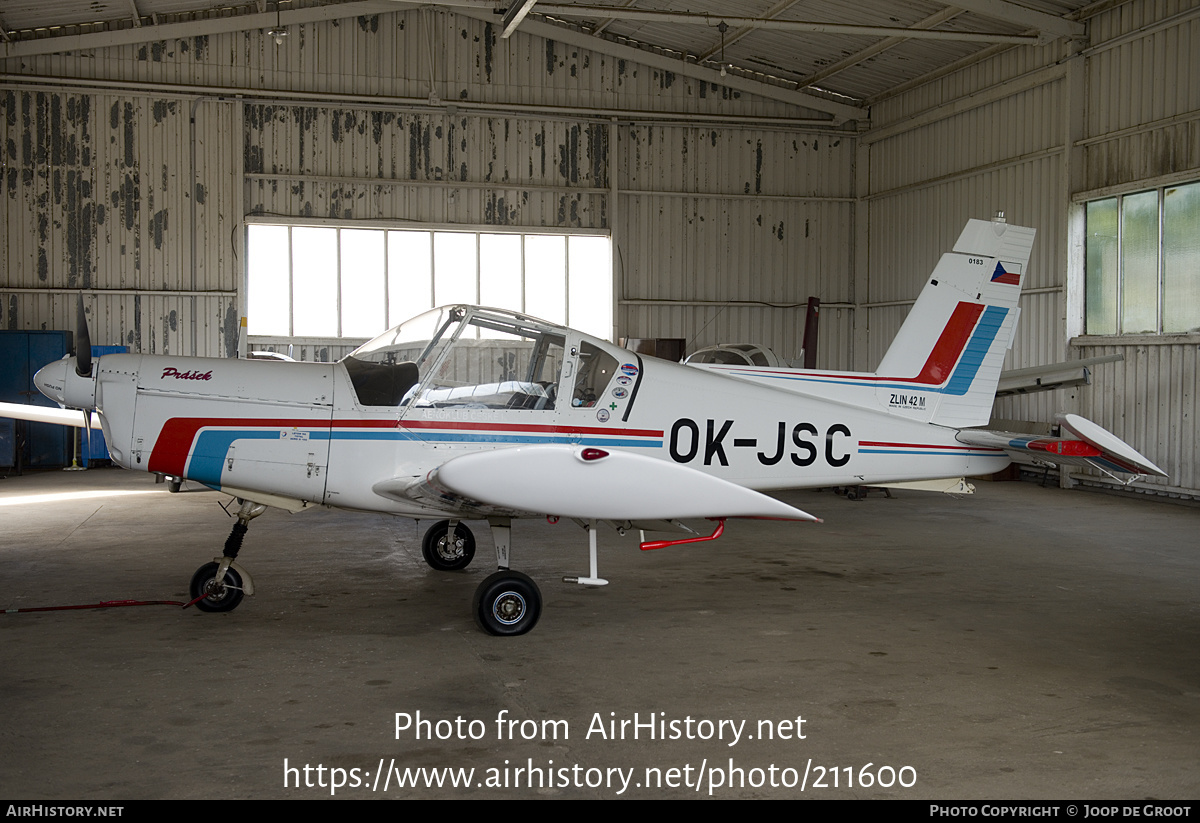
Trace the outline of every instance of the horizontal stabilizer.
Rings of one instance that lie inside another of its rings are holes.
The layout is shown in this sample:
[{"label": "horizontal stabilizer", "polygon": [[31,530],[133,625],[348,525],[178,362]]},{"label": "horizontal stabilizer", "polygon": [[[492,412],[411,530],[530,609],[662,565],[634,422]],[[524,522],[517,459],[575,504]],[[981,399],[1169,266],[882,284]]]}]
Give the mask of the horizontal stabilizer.
[{"label": "horizontal stabilizer", "polygon": [[543,444],[480,452],[455,457],[430,474],[425,482],[443,491],[446,495],[503,509],[573,518],[618,521],[660,520],[707,517],[758,517],[814,521],[818,518],[766,495],[677,464],[625,451],[578,446]]},{"label": "horizontal stabilizer", "polygon": [[[84,427],[84,420],[83,411],[22,404],[0,403],[0,417],[3,417],[82,428]],[[98,430],[102,429],[100,419],[95,413],[90,412],[90,428]]]},{"label": "horizontal stabilizer", "polygon": [[1057,416],[1057,422],[1075,438],[1061,438],[976,429],[961,430],[957,436],[958,441],[971,445],[998,448],[1002,449],[1012,456],[1031,456],[1040,461],[1057,465],[1075,465],[1091,467],[1110,475],[1115,472],[1166,477],[1166,473],[1129,445],[1097,424],[1077,415],[1067,414]]},{"label": "horizontal stabilizer", "polygon": [[1040,366],[1005,371],[1001,373],[996,392],[997,397],[1019,394],[1025,394],[1091,384],[1091,366],[1112,362],[1118,362],[1124,359],[1124,354],[1116,354]]}]

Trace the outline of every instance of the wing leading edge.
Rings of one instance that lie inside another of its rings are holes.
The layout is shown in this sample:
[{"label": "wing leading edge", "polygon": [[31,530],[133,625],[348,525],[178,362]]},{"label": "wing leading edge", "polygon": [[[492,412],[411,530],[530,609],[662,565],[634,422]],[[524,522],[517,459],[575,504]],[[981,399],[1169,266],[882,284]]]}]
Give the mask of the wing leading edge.
[{"label": "wing leading edge", "polygon": [[376,493],[426,502],[436,495],[444,505],[467,510],[487,508],[518,513],[533,513],[588,520],[627,521],[696,518],[753,517],[819,521],[816,517],[773,498],[694,469],[631,452],[569,445],[539,444],[466,454],[449,460],[422,479],[401,484],[398,479],[375,485]]},{"label": "wing leading edge", "polygon": [[[84,428],[84,417],[82,412],[78,410],[48,407],[22,404],[0,403],[0,417],[4,417],[80,428]],[[102,426],[98,415],[94,412],[89,412],[88,416],[91,429],[101,430]]]}]

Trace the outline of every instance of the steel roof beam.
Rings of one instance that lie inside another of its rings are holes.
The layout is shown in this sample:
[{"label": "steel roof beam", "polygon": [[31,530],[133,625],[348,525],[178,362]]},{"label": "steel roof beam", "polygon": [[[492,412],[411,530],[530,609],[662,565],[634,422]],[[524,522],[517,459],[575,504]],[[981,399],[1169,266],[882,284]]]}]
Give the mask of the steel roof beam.
[{"label": "steel roof beam", "polygon": [[508,39],[532,9],[537,0],[521,0],[523,1],[513,5],[512,4],[504,14],[502,20],[502,30],[500,36],[501,39]]},{"label": "steel roof beam", "polygon": [[[869,112],[864,108],[831,100],[793,89],[792,84],[780,86],[733,74],[721,76],[719,71],[682,59],[594,37],[577,29],[527,19],[523,24],[521,32],[542,38],[565,43],[676,74],[690,77],[758,96],[833,115],[830,125],[839,125],[850,120],[869,120]],[[493,21],[494,14],[474,8],[462,8],[458,13],[489,22]],[[542,14],[543,6],[539,3],[538,12]]]},{"label": "steel roof beam", "polygon": [[1054,37],[1081,38],[1086,34],[1085,24],[1021,6],[1004,0],[954,0],[955,5],[980,15],[1028,28],[1032,28]]},{"label": "steel roof beam", "polygon": [[[839,73],[872,57],[907,41],[905,37],[889,37],[829,65],[817,72],[798,81],[801,88],[813,85],[835,74]],[[949,7],[914,24],[914,26],[922,28],[936,26],[962,13],[962,10],[954,7]]]},{"label": "steel roof beam", "polygon": [[[600,21],[595,28],[591,29],[590,34],[597,36],[605,30],[608,26],[617,21],[617,19],[611,17]],[[639,0],[624,0],[617,8],[628,8],[634,6]]]},{"label": "steel roof beam", "polygon": [[1038,43],[1039,37],[1030,35],[1019,35],[991,32],[967,32],[919,29],[908,27],[869,26],[743,17],[716,14],[625,9],[608,6],[542,3],[537,7],[540,14],[559,17],[615,17],[622,20],[698,25],[714,27],[721,22],[741,28],[762,29],[779,31],[889,37],[893,36],[931,40],[1029,45]]},{"label": "steel roof beam", "polygon": [[[724,38],[723,44],[718,44],[699,56],[699,62],[705,62],[726,47],[735,43],[754,31],[751,27],[742,27]],[[763,12],[760,16],[767,19],[772,19],[777,17],[785,11],[805,0],[783,0]]]},{"label": "steel roof beam", "polygon": [[[45,37],[23,40],[12,40],[0,46],[0,58],[30,56],[84,50],[257,29],[266,29],[276,25],[276,13],[266,13],[214,18],[201,18],[190,21],[141,26],[136,28]],[[280,17],[284,26],[397,11],[398,3],[385,0],[362,0],[353,2],[281,12]]]}]

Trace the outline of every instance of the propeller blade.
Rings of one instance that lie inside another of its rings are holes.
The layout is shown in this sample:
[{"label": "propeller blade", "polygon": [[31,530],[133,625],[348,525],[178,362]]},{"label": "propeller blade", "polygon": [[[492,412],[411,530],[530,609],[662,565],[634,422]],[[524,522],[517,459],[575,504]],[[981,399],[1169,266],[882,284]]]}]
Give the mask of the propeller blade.
[{"label": "propeller blade", "polygon": [[88,329],[82,294],[79,294],[77,306],[76,355],[77,362],[76,369],[78,376],[89,377],[92,371],[92,363],[90,334]]}]

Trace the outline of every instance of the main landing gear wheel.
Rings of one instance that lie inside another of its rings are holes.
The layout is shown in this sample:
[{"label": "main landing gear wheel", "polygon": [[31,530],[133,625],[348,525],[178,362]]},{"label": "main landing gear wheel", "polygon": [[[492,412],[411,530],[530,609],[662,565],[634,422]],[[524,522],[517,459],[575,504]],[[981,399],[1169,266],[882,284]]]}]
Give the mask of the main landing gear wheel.
[{"label": "main landing gear wheel", "polygon": [[200,567],[193,576],[190,585],[191,599],[208,595],[195,603],[196,607],[201,611],[215,613],[231,611],[238,606],[244,597],[242,577],[232,568],[227,569],[223,581],[218,583],[216,579],[219,563],[211,562]]},{"label": "main landing gear wheel", "polygon": [[422,550],[425,561],[433,569],[441,571],[455,571],[465,569],[471,562],[475,554],[475,540],[471,531],[464,523],[458,523],[453,535],[449,534],[449,520],[443,520],[435,523],[427,530],[422,540]]},{"label": "main landing gear wheel", "polygon": [[526,575],[518,572],[503,570],[488,576],[476,590],[473,603],[473,610],[477,624],[489,634],[501,636],[513,636],[527,633],[535,626],[540,616],[542,601],[540,591],[534,581]]}]

